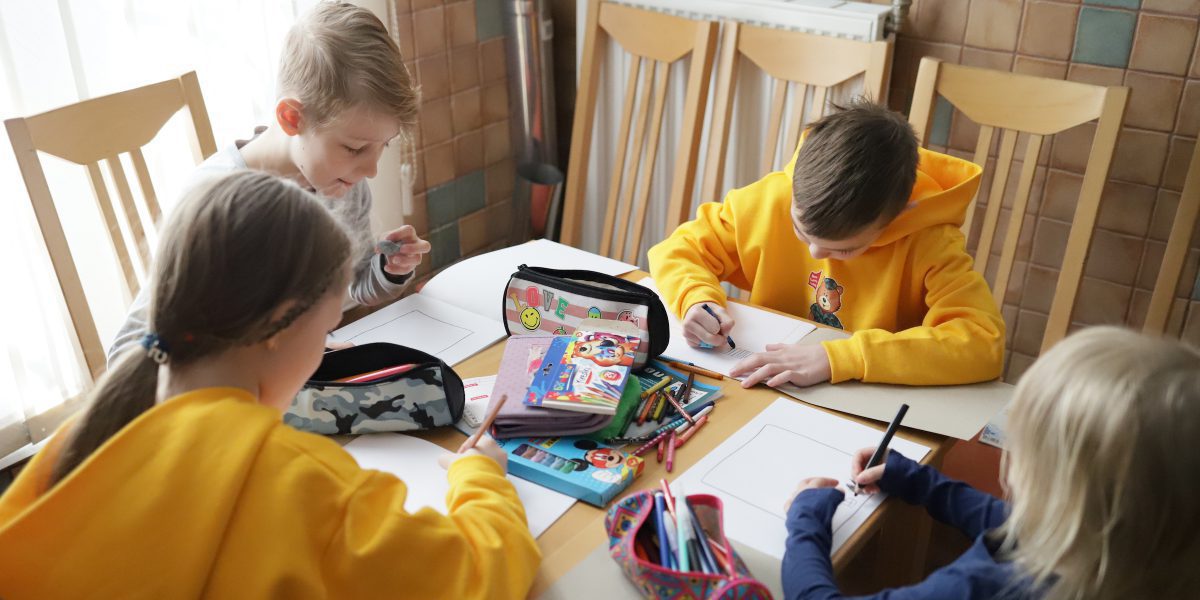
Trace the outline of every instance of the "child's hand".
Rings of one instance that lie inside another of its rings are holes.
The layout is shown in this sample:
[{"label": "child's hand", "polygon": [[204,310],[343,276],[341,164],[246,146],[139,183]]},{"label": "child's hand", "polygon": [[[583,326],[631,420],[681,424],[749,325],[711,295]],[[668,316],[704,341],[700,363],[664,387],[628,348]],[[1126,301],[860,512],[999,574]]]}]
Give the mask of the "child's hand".
[{"label": "child's hand", "polygon": [[864,466],[868,463],[876,448],[869,447],[858,450],[853,457],[851,467],[852,479],[859,487],[860,491],[870,494],[878,493],[880,489],[878,484],[884,473],[886,462],[886,450],[884,456],[885,462],[864,471]]},{"label": "child's hand", "polygon": [[716,320],[702,308],[705,303],[698,303],[691,306],[685,314],[682,324],[683,334],[688,344],[693,347],[723,347],[727,345],[727,337],[733,329],[735,321],[721,305],[714,303],[706,303],[716,316]]},{"label": "child's hand", "polygon": [[741,361],[735,365],[730,374],[735,377],[745,377],[742,383],[743,388],[749,388],[761,382],[771,387],[775,387],[789,382],[799,386],[808,386],[829,381],[832,375],[829,360],[823,346],[816,344],[768,344],[764,353],[757,353]]},{"label": "child's hand", "polygon": [[474,455],[482,455],[492,459],[499,464],[502,470],[507,474],[507,454],[490,436],[483,436],[479,440],[473,447],[462,453],[448,453],[441,456],[438,462],[442,467],[447,469],[456,461],[464,457]]},{"label": "child's hand", "polygon": [[388,255],[384,270],[391,275],[400,276],[406,275],[414,271],[431,248],[431,244],[418,236],[414,228],[408,224],[385,234],[384,239],[402,245],[396,254]]},{"label": "child's hand", "polygon": [[809,489],[832,488],[837,487],[839,483],[837,480],[825,477],[813,477],[802,480],[798,485],[796,489],[786,502],[784,507],[785,513],[790,511],[790,507],[793,503],[796,497],[802,492]]}]

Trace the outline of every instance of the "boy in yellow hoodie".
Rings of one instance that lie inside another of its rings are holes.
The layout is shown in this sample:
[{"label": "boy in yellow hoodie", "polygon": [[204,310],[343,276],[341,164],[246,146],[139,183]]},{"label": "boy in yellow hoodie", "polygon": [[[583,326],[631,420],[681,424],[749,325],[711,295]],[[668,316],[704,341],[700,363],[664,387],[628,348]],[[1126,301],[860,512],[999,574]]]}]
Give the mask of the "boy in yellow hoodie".
[{"label": "boy in yellow hoodie", "polygon": [[[333,440],[284,425],[280,415],[322,359],[325,336],[341,319],[341,302],[356,256],[348,236],[316,196],[269,174],[243,170],[197,187],[180,202],[163,232],[150,285],[149,330],[138,346],[124,350],[89,395],[89,407],[61,428],[0,499],[0,597],[8,600],[66,598],[525,598],[541,558],[513,485],[505,478],[505,453],[488,438],[448,464],[447,515],[426,508],[414,513],[405,512],[406,484],[389,474],[363,469]],[[270,240],[273,252],[261,252],[261,240]]]},{"label": "boy in yellow hoodie", "polygon": [[723,203],[701,204],[697,216],[649,251],[650,270],[670,309],[682,316],[685,339],[693,346],[723,346],[736,325],[725,309],[721,280],[750,291],[750,302],[852,332],[850,338],[813,344],[774,344],[737,364],[733,372],[747,388],[761,382],[773,387],[789,382],[801,386],[850,380],[919,385],[963,384],[997,378],[1003,361],[1004,324],[986,283],[974,269],[960,230],[966,207],[979,185],[980,166],[960,159],[919,148],[911,128],[901,115],[861,100],[811,124],[785,171],[773,172],[751,185],[729,192]]}]

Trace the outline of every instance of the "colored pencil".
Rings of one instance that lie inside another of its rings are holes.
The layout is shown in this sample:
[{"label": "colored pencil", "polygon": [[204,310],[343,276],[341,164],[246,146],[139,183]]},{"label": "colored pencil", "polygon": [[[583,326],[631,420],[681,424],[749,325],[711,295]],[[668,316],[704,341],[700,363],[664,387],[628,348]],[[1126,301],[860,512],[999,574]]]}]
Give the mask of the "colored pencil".
[{"label": "colored pencil", "polygon": [[498,400],[491,406],[489,412],[482,424],[477,431],[465,440],[458,450],[460,454],[474,447],[481,438],[484,433],[491,428],[501,408],[507,400],[507,394],[502,394]]},{"label": "colored pencil", "polygon": [[665,468],[668,473],[672,472],[674,460],[676,433],[672,430],[666,441],[666,459]]},{"label": "colored pencil", "polygon": [[667,437],[669,431],[664,431],[656,436],[652,439],[641,446],[634,450],[631,454],[635,456],[640,456],[646,452],[650,448],[656,445],[658,442]]},{"label": "colored pencil", "polygon": [[673,361],[668,361],[667,365],[679,370],[719,380],[723,380],[726,378],[721,373],[702,368],[694,365]]},{"label": "colored pencil", "polygon": [[415,368],[419,364],[404,364],[338,379],[334,381],[340,383],[362,383],[376,380],[396,374],[404,373]]},{"label": "colored pencil", "polygon": [[697,419],[696,424],[684,432],[677,440],[676,447],[679,447],[688,441],[702,425],[708,421],[708,414],[706,414]]},{"label": "colored pencil", "polygon": [[688,414],[681,403],[676,399],[668,395],[667,398],[668,400],[674,407],[689,423],[694,424],[695,420],[692,416]]},{"label": "colored pencil", "polygon": [[663,461],[666,439],[660,440],[657,446],[657,462],[660,463]]},{"label": "colored pencil", "polygon": [[641,393],[641,398],[645,398],[658,391],[670,384],[672,380],[670,376],[664,378],[652,386]]}]

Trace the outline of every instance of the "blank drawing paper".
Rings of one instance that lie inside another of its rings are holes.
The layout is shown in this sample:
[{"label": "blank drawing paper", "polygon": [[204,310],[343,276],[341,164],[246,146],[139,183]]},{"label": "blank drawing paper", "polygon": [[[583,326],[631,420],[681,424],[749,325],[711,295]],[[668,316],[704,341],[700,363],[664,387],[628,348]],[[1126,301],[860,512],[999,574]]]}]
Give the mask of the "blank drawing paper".
[{"label": "blank drawing paper", "polygon": [[[767,345],[773,343],[795,343],[814,330],[815,326],[804,321],[763,310],[752,306],[731,302],[726,305],[726,310],[735,320],[735,326],[731,333],[737,347],[733,349],[727,347],[710,349],[692,348],[683,337],[681,322],[671,310],[667,310],[670,329],[670,340],[664,355],[730,376],[733,367],[739,362],[755,353],[765,351]],[[653,290],[661,296],[652,278],[644,278],[638,283]]]},{"label": "blank drawing paper", "polygon": [[[717,495],[724,502],[727,536],[767,554],[782,559],[786,536],[786,504],[800,481],[810,477],[831,477],[845,483],[849,481],[852,455],[857,449],[877,446],[884,432],[783,398],[779,398],[678,478],[674,485],[679,493]],[[882,502],[884,494],[854,496],[849,492],[835,513],[832,524],[834,553],[858,529]],[[919,462],[930,449],[895,436],[889,447]]]},{"label": "blank drawing paper", "polygon": [[330,336],[336,341],[360,345],[373,342],[388,342],[408,346],[436,356],[451,365],[455,365],[489,346],[506,335],[503,324],[496,320],[483,317],[419,294],[409,296],[336,331]]},{"label": "blank drawing paper", "polygon": [[[443,514],[447,513],[446,498],[449,488],[446,472],[438,463],[438,458],[449,451],[428,441],[404,434],[378,433],[360,436],[343,447],[365,469],[373,469],[393,474],[405,483],[408,490],[403,509],[413,514],[423,507],[429,507]],[[508,480],[512,482],[524,506],[530,530],[535,537],[539,536],[575,503],[574,498],[509,475]]]}]

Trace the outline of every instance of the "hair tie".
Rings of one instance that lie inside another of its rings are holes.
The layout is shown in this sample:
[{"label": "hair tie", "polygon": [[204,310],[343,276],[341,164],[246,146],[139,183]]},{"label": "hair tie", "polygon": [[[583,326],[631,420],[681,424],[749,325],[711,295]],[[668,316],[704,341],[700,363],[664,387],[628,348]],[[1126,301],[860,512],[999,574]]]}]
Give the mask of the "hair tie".
[{"label": "hair tie", "polygon": [[158,335],[154,333],[147,333],[142,337],[141,342],[142,347],[146,349],[148,358],[149,357],[160,365],[167,363],[169,359],[169,353],[167,345],[163,339]]}]

